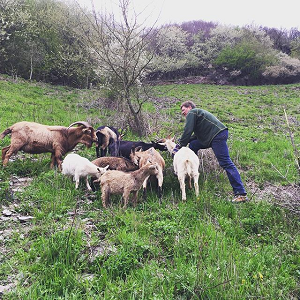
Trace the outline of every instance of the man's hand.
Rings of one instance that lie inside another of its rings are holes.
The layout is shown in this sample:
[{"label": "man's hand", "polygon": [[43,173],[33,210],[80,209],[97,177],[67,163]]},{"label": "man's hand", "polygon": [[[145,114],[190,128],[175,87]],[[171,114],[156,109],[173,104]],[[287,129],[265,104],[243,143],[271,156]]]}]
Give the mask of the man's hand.
[{"label": "man's hand", "polygon": [[176,145],[173,149],[172,152],[172,159],[176,153],[180,150],[181,146],[177,144]]}]

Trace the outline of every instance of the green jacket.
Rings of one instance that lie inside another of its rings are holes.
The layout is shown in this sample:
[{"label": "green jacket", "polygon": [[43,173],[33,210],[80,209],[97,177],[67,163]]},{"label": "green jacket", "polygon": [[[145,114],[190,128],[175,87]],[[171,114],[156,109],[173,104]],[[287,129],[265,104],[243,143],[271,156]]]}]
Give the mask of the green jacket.
[{"label": "green jacket", "polygon": [[193,132],[202,145],[201,148],[209,148],[214,137],[219,133],[228,128],[224,124],[219,121],[215,116],[206,110],[194,108],[190,110],[186,117],[186,121],[184,131],[178,143],[181,146],[186,146],[189,142]]}]

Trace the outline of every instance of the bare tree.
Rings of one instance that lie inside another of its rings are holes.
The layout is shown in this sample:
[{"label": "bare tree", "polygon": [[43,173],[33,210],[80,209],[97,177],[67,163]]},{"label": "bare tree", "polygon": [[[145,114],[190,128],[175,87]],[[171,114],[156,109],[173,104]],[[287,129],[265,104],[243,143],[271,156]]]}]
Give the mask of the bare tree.
[{"label": "bare tree", "polygon": [[134,128],[140,136],[143,135],[143,129],[141,117],[142,106],[145,101],[138,96],[137,92],[143,87],[143,80],[147,74],[149,65],[152,60],[154,55],[149,49],[149,39],[153,26],[148,28],[142,24],[138,24],[138,14],[131,10],[131,14],[129,14],[130,0],[119,0],[119,6],[121,14],[121,21],[117,21],[116,17],[112,14],[108,15],[98,15],[94,8],[92,16],[89,20],[90,25],[92,25],[92,32],[85,31],[83,37],[88,44],[93,54],[97,64],[96,70],[100,77],[105,78],[107,84],[113,87],[114,91],[117,91],[121,101],[125,104],[129,113],[129,118],[133,119]]}]

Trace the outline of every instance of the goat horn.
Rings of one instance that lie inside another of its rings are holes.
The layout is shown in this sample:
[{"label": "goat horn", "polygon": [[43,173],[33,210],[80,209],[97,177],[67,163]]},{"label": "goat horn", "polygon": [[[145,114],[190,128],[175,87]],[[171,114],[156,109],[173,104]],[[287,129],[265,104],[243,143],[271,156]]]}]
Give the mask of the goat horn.
[{"label": "goat horn", "polygon": [[91,126],[88,122],[82,121],[78,121],[76,122],[75,122],[68,126],[68,129],[73,126],[79,124],[77,125],[82,125],[86,127],[91,127]]}]

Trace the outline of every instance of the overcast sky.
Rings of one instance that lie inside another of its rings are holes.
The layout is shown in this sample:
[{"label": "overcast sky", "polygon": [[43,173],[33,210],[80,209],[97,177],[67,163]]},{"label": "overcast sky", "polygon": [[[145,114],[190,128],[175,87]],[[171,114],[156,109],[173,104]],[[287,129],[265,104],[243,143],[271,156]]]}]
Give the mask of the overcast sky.
[{"label": "overcast sky", "polygon": [[[130,0],[136,12],[141,14],[141,20],[147,19],[146,25],[152,25],[154,20],[158,19],[157,25],[172,23],[180,23],[195,20],[211,21],[226,25],[236,25],[240,26],[253,24],[254,25],[270,27],[274,27],[278,29],[285,29],[298,28],[300,31],[300,0],[205,0]],[[93,0],[97,11],[101,11],[105,10],[109,12],[113,11],[116,16],[118,13],[118,0]],[[82,6],[91,7],[91,0],[77,0]]]}]

